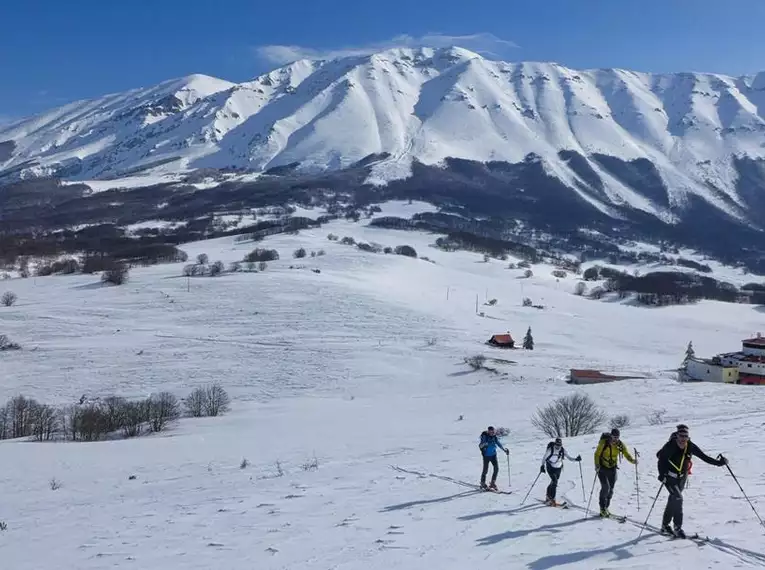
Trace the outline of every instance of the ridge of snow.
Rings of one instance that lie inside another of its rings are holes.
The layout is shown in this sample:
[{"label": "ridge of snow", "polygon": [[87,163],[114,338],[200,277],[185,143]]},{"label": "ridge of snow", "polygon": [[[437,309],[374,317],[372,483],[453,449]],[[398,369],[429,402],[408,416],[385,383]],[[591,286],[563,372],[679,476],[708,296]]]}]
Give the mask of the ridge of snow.
[{"label": "ridge of snow", "polygon": [[[765,158],[765,73],[737,78],[705,73],[647,74],[618,69],[574,70],[548,61],[511,63],[488,60],[466,49],[400,48],[322,61],[299,60],[240,85],[198,74],[92,100],[77,102],[0,128],[0,141],[13,140],[16,148],[0,165],[0,170],[24,166],[30,174],[58,174],[74,180],[123,177],[141,171],[164,176],[199,167],[222,168],[235,167],[255,172],[295,162],[306,172],[344,168],[374,153],[391,155],[373,166],[369,181],[378,184],[410,175],[413,160],[433,165],[452,157],[483,161],[519,162],[531,153],[540,156],[548,169],[568,184],[578,178],[558,156],[559,150],[574,151],[586,157],[596,152],[626,161],[649,159],[667,188],[669,205],[680,204],[693,194],[726,211],[720,192],[741,206],[733,157]],[[610,204],[599,204],[600,209],[623,203],[670,221],[668,210],[624,185],[591,160],[589,165],[601,175]]]}]

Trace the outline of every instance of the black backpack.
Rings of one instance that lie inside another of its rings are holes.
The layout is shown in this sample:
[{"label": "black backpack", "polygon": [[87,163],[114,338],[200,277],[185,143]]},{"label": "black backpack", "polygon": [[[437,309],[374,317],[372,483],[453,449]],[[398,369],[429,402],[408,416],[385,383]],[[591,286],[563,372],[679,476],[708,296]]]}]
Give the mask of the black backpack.
[{"label": "black backpack", "polygon": [[[564,449],[562,445],[558,453],[558,457],[559,459],[563,458],[564,454]],[[549,442],[547,446],[547,450],[549,451],[554,450],[554,442]],[[550,457],[547,460],[552,459],[553,454],[551,453]]]}]

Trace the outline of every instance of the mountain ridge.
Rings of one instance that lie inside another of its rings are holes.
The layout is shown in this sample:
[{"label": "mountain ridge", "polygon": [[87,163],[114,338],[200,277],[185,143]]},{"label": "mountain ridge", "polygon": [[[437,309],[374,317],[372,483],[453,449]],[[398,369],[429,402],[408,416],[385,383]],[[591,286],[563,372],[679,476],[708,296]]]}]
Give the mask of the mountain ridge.
[{"label": "mountain ridge", "polygon": [[[239,84],[199,74],[174,79],[149,87],[73,103],[0,128],[0,181],[31,176],[54,176],[75,180],[117,178],[138,172],[161,174],[201,169],[262,173],[290,165],[307,174],[348,168],[375,155],[385,157],[370,161],[368,183],[381,186],[412,175],[414,163],[443,166],[448,158],[520,164],[532,157],[540,159],[547,172],[596,209],[614,216],[614,208],[630,207],[668,223],[677,223],[692,196],[699,198],[740,222],[759,225],[751,211],[765,189],[765,101],[765,72],[738,77],[705,73],[652,74],[621,69],[574,70],[552,62],[506,62],[490,60],[463,48],[397,48],[372,54],[325,60],[300,60]],[[742,174],[741,160],[750,171]]]}]

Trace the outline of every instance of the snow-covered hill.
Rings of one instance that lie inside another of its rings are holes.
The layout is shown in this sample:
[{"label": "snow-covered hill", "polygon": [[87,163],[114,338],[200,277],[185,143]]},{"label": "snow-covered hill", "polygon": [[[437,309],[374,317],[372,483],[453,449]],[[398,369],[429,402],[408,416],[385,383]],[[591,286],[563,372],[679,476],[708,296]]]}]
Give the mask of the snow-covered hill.
[{"label": "snow-covered hill", "polygon": [[440,165],[446,158],[521,163],[531,155],[541,158],[546,172],[562,180],[572,191],[604,213],[612,206],[635,208],[667,221],[677,220],[677,210],[694,195],[736,218],[744,218],[748,209],[762,204],[765,188],[765,72],[747,78],[697,73],[654,75],[617,69],[580,71],[549,63],[508,63],[489,60],[462,49],[398,49],[328,61],[299,61],[246,83],[234,84],[208,77],[194,76],[95,100],[75,103],[0,129],[0,174],[54,174],[79,180],[121,177],[139,171],[170,173],[199,168],[263,170],[293,164],[307,171],[344,168],[372,155],[377,158],[368,180],[381,183],[410,175],[413,161]]},{"label": "snow-covered hill", "polygon": [[[109,393],[131,398],[166,389],[180,396],[215,379],[235,398],[231,414],[216,418],[184,419],[167,433],[127,440],[90,443],[0,442],[1,548],[4,565],[15,570],[134,568],[160,570],[225,568],[361,570],[488,567],[532,570],[665,567],[695,569],[761,566],[765,561],[761,526],[727,471],[696,462],[686,497],[685,530],[711,536],[711,543],[672,542],[649,529],[638,539],[639,527],[658,488],[653,455],[679,420],[690,424],[694,440],[709,454],[724,453],[758,509],[764,510],[760,437],[762,424],[761,387],[676,383],[673,372],[691,339],[700,356],[731,349],[762,325],[762,313],[752,306],[711,302],[653,310],[618,302],[597,302],[573,295],[574,276],[556,280],[549,266],[535,264],[533,277],[471,252],[430,249],[433,235],[389,230],[338,220],[318,230],[270,237],[254,245],[226,238],[183,245],[190,257],[207,252],[211,261],[236,262],[254,247],[276,248],[283,256],[264,271],[181,280],[182,263],[132,269],[129,283],[119,287],[99,287],[96,276],[80,275],[1,281],[0,289],[17,293],[16,305],[0,308],[0,331],[22,345],[22,351],[0,353],[0,403],[20,393],[57,406]],[[589,367],[646,378],[581,388],[611,415],[627,414],[633,423],[622,430],[624,442],[643,453],[638,470],[622,465],[611,510],[630,516],[629,524],[584,519],[582,490],[589,495],[594,475],[592,456],[597,434],[565,440],[570,453],[583,455],[583,483],[576,463],[565,467],[558,492],[578,507],[563,511],[541,506],[547,476],[542,476],[524,506],[520,502],[537,476],[545,439],[529,422],[535,408],[575,390],[564,382],[569,367]],[[471,488],[481,473],[476,437],[489,423],[510,429],[510,481],[503,461],[499,482],[511,495],[480,495]],[[433,261],[370,253],[326,239],[327,232],[391,246],[408,244]],[[536,340],[535,351],[501,351],[482,344],[492,334],[508,330],[520,338],[529,326]],[[501,374],[467,368],[462,358],[484,353]],[[382,214],[409,217],[425,207],[405,204],[384,205]],[[290,253],[300,247],[327,254],[294,261]],[[663,494],[649,521],[655,530],[667,494]],[[476,297],[499,301],[475,314]],[[545,310],[521,306],[523,296],[545,305]],[[716,266],[714,275],[725,279],[735,270]]]}]

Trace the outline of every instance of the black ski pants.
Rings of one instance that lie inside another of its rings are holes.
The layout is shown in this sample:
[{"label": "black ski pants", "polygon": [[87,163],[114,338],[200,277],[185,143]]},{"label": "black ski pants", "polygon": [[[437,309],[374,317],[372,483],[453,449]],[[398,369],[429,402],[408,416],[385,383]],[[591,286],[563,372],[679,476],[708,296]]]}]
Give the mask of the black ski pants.
[{"label": "black ski pants", "polygon": [[498,472],[498,461],[496,455],[490,456],[482,455],[483,465],[480,483],[485,485],[488,470],[490,463],[493,467],[493,472],[491,480],[491,483],[495,483],[497,478]]},{"label": "black ski pants", "polygon": [[671,477],[667,477],[665,481],[665,486],[669,493],[669,495],[662,519],[662,525],[666,526],[673,522],[675,528],[682,528],[683,520],[683,493],[686,483],[687,477],[681,477],[675,478]]},{"label": "black ski pants", "polygon": [[598,477],[601,484],[601,488],[599,498],[599,505],[601,510],[608,509],[613,495],[617,477],[617,467],[609,468],[601,467],[598,472]]},{"label": "black ski pants", "polygon": [[546,471],[550,478],[550,483],[547,488],[546,493],[546,497],[550,499],[555,499],[556,495],[558,482],[561,474],[562,468],[553,468],[548,465],[546,467]]}]

